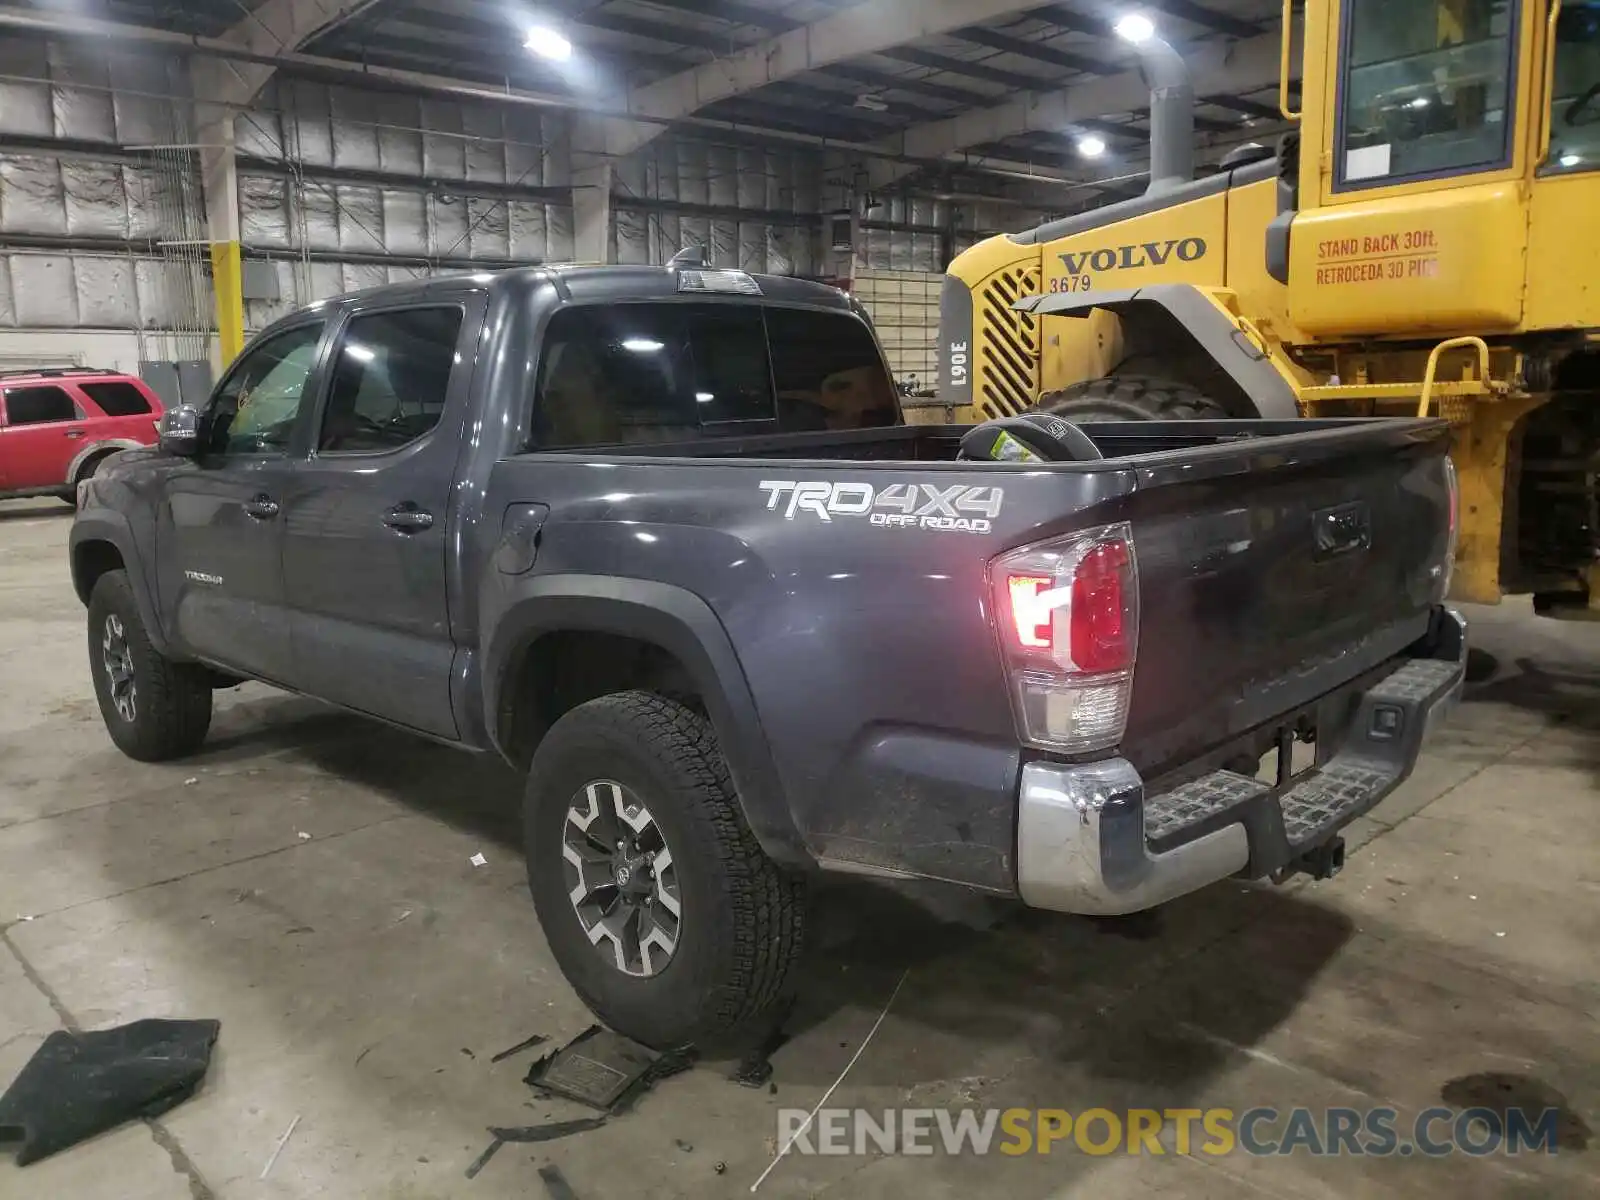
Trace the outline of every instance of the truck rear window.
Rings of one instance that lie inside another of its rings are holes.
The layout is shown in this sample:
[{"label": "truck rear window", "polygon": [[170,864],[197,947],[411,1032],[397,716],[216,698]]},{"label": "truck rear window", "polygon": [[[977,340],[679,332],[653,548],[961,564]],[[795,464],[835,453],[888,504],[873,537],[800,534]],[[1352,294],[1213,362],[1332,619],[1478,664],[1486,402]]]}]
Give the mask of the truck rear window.
[{"label": "truck rear window", "polygon": [[543,449],[670,442],[746,433],[858,429],[896,424],[893,386],[865,324],[850,314],[752,305],[677,303],[576,306],[554,314],[544,340],[530,444]]}]

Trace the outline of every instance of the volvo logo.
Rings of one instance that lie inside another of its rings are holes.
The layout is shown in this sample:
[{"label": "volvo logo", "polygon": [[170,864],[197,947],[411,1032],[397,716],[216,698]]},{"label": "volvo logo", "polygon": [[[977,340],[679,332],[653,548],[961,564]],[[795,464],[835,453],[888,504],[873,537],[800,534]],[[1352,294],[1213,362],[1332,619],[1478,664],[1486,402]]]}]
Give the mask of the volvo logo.
[{"label": "volvo logo", "polygon": [[1088,271],[1101,272],[1150,266],[1161,267],[1174,258],[1183,262],[1192,262],[1206,255],[1207,245],[1204,239],[1199,237],[1188,237],[1181,239],[1170,239],[1082,251],[1061,253],[1059,256],[1068,275],[1079,275]]}]

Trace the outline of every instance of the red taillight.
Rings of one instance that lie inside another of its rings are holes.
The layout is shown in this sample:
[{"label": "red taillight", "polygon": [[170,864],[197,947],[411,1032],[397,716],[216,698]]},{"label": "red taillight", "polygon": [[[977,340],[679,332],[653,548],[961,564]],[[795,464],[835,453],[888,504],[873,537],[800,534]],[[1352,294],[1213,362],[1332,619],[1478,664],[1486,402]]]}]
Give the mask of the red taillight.
[{"label": "red taillight", "polygon": [[1130,560],[1126,541],[1116,540],[1101,543],[1089,551],[1078,564],[1072,581],[1071,620],[1071,658],[1080,669],[1087,672],[1112,671],[1131,665],[1134,647],[1129,636],[1124,580]]},{"label": "red taillight", "polygon": [[1054,582],[1051,577],[1009,574],[1007,578],[1010,609],[1019,644],[1026,648],[1050,648],[1052,644],[1053,614],[1049,602],[1049,592]]},{"label": "red taillight", "polygon": [[1119,741],[1126,721],[1138,638],[1137,570],[1128,525],[1106,527],[1011,551],[992,563],[991,576],[1008,672],[1011,680],[1020,736],[1025,742],[1043,748],[1072,752],[1102,749]]}]

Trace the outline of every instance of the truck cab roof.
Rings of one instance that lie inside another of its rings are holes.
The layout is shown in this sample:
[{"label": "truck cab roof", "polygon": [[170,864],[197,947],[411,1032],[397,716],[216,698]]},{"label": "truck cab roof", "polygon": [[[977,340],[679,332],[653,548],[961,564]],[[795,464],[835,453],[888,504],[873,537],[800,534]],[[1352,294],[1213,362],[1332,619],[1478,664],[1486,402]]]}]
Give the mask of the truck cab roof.
[{"label": "truck cab roof", "polygon": [[348,307],[378,307],[457,294],[470,290],[487,290],[492,301],[511,293],[529,293],[544,287],[554,287],[560,304],[642,300],[657,301],[684,300],[741,302],[762,301],[842,311],[861,311],[850,295],[830,285],[792,277],[750,273],[722,268],[610,265],[546,264],[494,271],[459,273],[393,283],[314,302],[281,317],[272,326],[294,323],[308,313]]}]

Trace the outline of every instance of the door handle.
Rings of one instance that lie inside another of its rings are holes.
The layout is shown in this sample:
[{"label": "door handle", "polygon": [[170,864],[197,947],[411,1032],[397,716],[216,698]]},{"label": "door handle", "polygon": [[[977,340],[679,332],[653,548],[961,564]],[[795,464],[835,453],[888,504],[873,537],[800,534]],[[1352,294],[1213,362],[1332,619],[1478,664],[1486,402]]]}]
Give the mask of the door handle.
[{"label": "door handle", "polygon": [[276,517],[280,510],[279,504],[266,494],[261,494],[244,503],[244,511],[251,517],[258,520],[268,520]]},{"label": "door handle", "polygon": [[65,437],[74,440],[81,439],[85,436],[84,430],[66,430]]},{"label": "door handle", "polygon": [[383,520],[385,525],[403,533],[418,533],[431,528],[434,521],[433,515],[409,502],[390,508],[384,515]]}]

